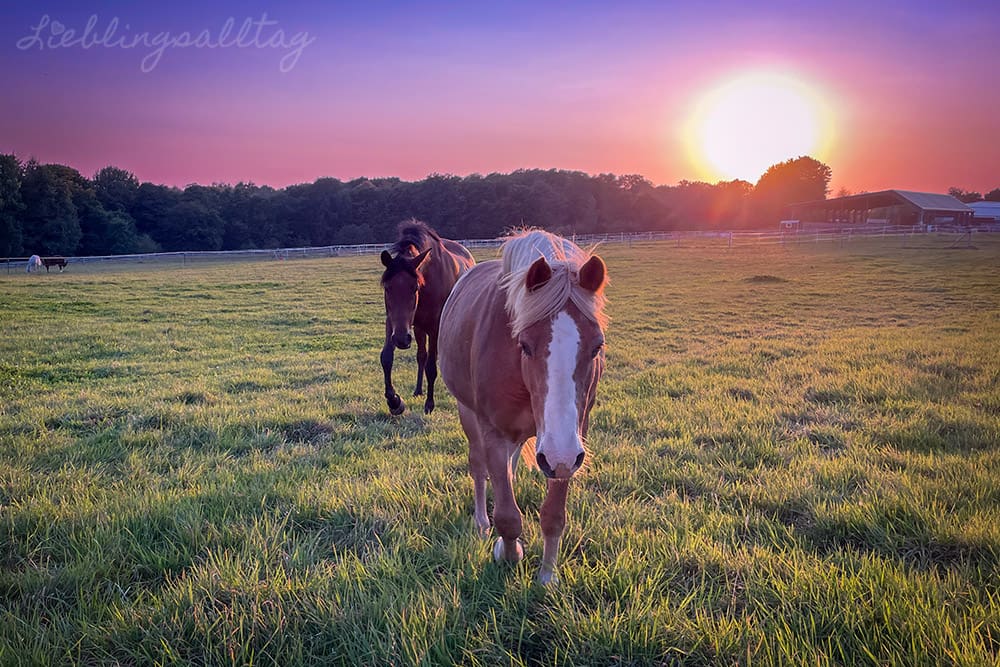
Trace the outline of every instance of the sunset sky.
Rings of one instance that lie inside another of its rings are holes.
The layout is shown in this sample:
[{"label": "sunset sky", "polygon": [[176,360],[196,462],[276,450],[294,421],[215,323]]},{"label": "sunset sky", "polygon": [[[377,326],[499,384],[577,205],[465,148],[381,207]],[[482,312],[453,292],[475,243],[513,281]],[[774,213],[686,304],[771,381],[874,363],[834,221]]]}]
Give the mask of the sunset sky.
[{"label": "sunset sky", "polygon": [[[4,3],[0,25],[0,58],[4,95],[0,111],[0,152],[72,165],[88,176],[109,163],[131,170],[142,180],[170,184],[251,181],[278,187],[318,177],[396,176],[413,181],[435,172],[461,175],[537,167],[642,174],[657,184],[742,177],[756,182],[765,148],[796,151],[798,145],[833,168],[833,188],[945,190],[950,186],[986,191],[1000,185],[1000,4],[994,2],[877,2],[785,3],[704,2],[543,3],[373,2],[331,3],[189,2],[145,3],[83,2]],[[175,39],[183,32],[205,33],[212,48],[172,44],[155,59],[158,42],[133,44],[143,32]],[[242,24],[265,16],[271,23],[246,30],[241,46],[235,43]],[[741,146],[749,133],[761,147]],[[740,129],[748,117],[759,133]],[[220,39],[228,20],[232,27],[227,40]],[[782,116],[797,108],[797,120]]]}]

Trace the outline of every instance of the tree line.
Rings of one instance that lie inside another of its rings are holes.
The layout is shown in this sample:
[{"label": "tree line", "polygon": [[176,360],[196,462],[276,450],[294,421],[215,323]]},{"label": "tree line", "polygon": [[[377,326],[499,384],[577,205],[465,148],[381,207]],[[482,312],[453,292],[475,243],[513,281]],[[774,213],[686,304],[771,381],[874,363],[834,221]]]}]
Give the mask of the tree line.
[{"label": "tree line", "polygon": [[413,183],[394,178],[360,178],[346,182],[330,177],[277,189],[250,183],[190,185],[182,189],[140,181],[126,169],[108,165],[89,178],[67,165],[21,162],[15,155],[0,154],[0,253],[4,256],[41,255],[101,255],[166,251],[229,250],[386,242],[393,239],[398,221],[413,217],[425,220],[445,236],[455,238],[493,238],[516,226],[538,226],[563,235],[689,229],[735,229],[774,226],[787,203],[826,198],[831,176],[830,167],[810,157],[800,157],[772,166],[756,184],[737,180],[712,184],[692,181],[656,186],[640,175],[588,174],[575,171],[531,169],[461,177],[436,173]]},{"label": "tree line", "polygon": [[1000,188],[996,188],[983,195],[979,192],[966,190],[958,187],[952,187],[948,189],[948,194],[967,204],[982,201],[1000,202]]}]

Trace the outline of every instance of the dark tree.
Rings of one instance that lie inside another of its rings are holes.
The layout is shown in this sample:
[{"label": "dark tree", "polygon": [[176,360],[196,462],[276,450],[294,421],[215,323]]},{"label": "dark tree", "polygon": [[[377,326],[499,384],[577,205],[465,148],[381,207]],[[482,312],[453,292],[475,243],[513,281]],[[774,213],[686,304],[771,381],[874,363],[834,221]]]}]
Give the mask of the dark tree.
[{"label": "dark tree", "polygon": [[25,165],[21,194],[25,207],[22,218],[23,250],[30,253],[71,255],[75,252],[82,235],[78,214],[72,198],[75,192],[85,180],[76,171],[61,165],[41,165],[32,160]]},{"label": "dark tree", "polygon": [[96,195],[105,210],[110,211],[129,212],[135,204],[135,200],[140,186],[139,182],[132,172],[112,166],[106,166],[97,172],[92,179]]},{"label": "dark tree", "polygon": [[957,187],[949,187],[948,194],[965,203],[970,203],[983,200],[983,197],[981,193],[973,191],[967,191]]},{"label": "dark tree", "polygon": [[372,233],[370,229],[367,225],[361,225],[347,224],[339,229],[334,239],[334,244],[339,245],[358,245],[368,243],[372,240]]},{"label": "dark tree", "polygon": [[350,190],[340,181],[332,178],[321,178],[313,183],[291,186],[285,189],[287,210],[285,238],[288,245],[299,246],[313,245],[318,246],[334,244],[339,228],[352,222],[352,203]]},{"label": "dark tree", "polygon": [[138,234],[133,219],[126,212],[118,210],[106,211],[95,197],[79,197],[77,207],[82,236],[77,253],[83,255],[126,254],[147,251],[151,247],[148,239],[144,239]]},{"label": "dark tree", "polygon": [[987,193],[984,198],[985,201],[1000,202],[1000,188],[995,188]]},{"label": "dark tree", "polygon": [[142,183],[137,191],[135,202],[130,212],[139,233],[146,235],[155,243],[162,248],[166,248],[166,241],[172,234],[169,218],[169,214],[172,209],[180,200],[182,193],[178,189],[149,183]]},{"label": "dark tree", "polygon": [[222,209],[218,212],[224,222],[223,250],[231,250],[279,247],[283,232],[278,221],[288,220],[288,215],[279,215],[274,208],[274,201],[279,193],[267,186],[259,187],[251,183],[241,182],[231,188],[227,186]]},{"label": "dark tree", "polygon": [[751,200],[751,214],[755,224],[769,226],[778,222],[785,207],[792,203],[825,199],[828,192],[832,173],[830,167],[807,155],[771,166],[761,177],[754,188]]},{"label": "dark tree", "polygon": [[20,216],[24,208],[21,193],[21,183],[23,175],[23,167],[19,160],[13,154],[0,154],[0,253],[4,256],[15,256],[23,253],[23,237]]},{"label": "dark tree", "polygon": [[201,201],[196,199],[183,199],[167,212],[167,220],[164,238],[161,242],[165,249],[174,251],[193,250],[221,250],[223,240],[224,224],[220,216]]}]

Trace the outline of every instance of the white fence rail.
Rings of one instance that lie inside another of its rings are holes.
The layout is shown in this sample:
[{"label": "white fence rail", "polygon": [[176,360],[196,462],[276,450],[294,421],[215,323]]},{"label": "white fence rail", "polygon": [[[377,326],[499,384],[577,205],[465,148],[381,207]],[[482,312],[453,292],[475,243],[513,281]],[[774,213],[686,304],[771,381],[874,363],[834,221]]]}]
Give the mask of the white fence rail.
[{"label": "white fence rail", "polygon": [[[597,244],[628,244],[650,242],[670,243],[678,247],[710,246],[728,248],[736,247],[838,242],[845,243],[857,238],[890,237],[902,237],[904,244],[915,238],[932,235],[953,241],[954,245],[970,242],[974,234],[1000,232],[1000,224],[959,227],[928,227],[875,225],[808,230],[755,232],[743,231],[690,231],[652,232],[580,235],[573,238],[576,243],[584,247]],[[298,259],[374,254],[390,247],[390,243],[376,244],[340,245],[331,246],[220,251],[195,251],[118,255],[66,257],[68,264],[127,264],[132,263],[185,265],[213,261],[280,261]],[[503,238],[487,239],[467,239],[458,241],[470,249],[497,247],[503,243]],[[6,266],[2,270],[9,274],[18,269],[23,272],[27,264],[28,257],[10,257],[2,260]]]}]

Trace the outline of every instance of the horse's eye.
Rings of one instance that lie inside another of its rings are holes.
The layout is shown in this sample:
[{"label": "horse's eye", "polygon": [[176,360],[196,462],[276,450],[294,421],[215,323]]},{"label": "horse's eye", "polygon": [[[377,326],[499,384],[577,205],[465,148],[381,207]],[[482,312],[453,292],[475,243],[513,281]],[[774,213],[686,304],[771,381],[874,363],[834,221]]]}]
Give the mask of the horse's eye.
[{"label": "horse's eye", "polygon": [[533,357],[531,347],[527,344],[523,342],[520,342],[519,345],[521,351],[526,357],[530,358]]},{"label": "horse's eye", "polygon": [[592,352],[592,358],[596,358],[601,352],[604,348],[604,344],[602,341],[602,343],[596,346]]}]

